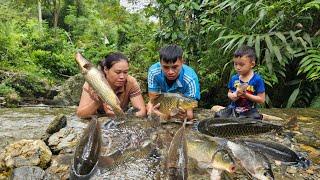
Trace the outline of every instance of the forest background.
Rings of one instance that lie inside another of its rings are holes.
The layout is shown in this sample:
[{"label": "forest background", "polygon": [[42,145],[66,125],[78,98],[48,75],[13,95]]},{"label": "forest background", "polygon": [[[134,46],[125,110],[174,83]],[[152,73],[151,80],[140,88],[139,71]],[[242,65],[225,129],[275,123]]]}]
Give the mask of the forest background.
[{"label": "forest background", "polygon": [[[74,60],[74,54],[77,49],[81,50],[86,58],[96,63],[110,52],[121,51],[130,58],[130,74],[137,78],[146,80],[148,67],[158,60],[158,50],[166,44],[175,43],[183,47],[186,63],[195,69],[200,79],[201,89],[201,95],[200,106],[207,108],[215,104],[226,105],[228,101],[227,94],[227,82],[233,73],[232,55],[235,49],[244,44],[254,47],[258,58],[255,71],[261,74],[265,80],[267,99],[264,107],[320,107],[320,1],[292,0],[270,0],[266,1],[234,0],[155,0],[140,11],[134,12],[129,12],[121,6],[118,0],[0,0],[0,97],[8,98],[39,97],[43,95],[46,89],[59,86],[68,78],[79,73],[79,69]],[[23,74],[22,79],[17,80],[15,74]],[[130,3],[139,3],[138,0]]]}]

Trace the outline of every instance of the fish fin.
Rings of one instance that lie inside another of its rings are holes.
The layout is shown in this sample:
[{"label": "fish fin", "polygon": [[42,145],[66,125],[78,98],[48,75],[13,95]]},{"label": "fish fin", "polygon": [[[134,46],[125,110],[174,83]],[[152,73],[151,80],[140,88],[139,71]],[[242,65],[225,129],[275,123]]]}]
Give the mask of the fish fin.
[{"label": "fish fin", "polygon": [[178,114],[180,110],[178,109],[180,108],[175,108],[171,110],[170,113],[171,118],[172,117]]},{"label": "fish fin", "polygon": [[88,63],[86,64],[85,64],[82,66],[86,69],[90,69],[93,65]]},{"label": "fish fin", "polygon": [[221,178],[221,176],[222,170],[220,170],[213,168],[210,173],[210,180],[220,180]]},{"label": "fish fin", "polygon": [[298,125],[298,121],[297,116],[293,116],[289,118],[289,121],[283,126],[287,129],[293,129],[297,127]]},{"label": "fish fin", "polygon": [[114,159],[108,156],[100,156],[98,163],[98,167],[100,168],[104,168],[109,167],[114,163]]}]

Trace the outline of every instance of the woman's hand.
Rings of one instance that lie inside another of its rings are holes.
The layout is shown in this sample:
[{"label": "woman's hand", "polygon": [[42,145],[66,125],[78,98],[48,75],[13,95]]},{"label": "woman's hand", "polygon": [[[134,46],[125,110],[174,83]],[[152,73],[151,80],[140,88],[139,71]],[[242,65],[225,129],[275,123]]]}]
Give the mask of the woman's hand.
[{"label": "woman's hand", "polygon": [[107,116],[114,117],[115,115],[115,114],[112,109],[108,104],[104,103],[103,102],[103,107]]}]

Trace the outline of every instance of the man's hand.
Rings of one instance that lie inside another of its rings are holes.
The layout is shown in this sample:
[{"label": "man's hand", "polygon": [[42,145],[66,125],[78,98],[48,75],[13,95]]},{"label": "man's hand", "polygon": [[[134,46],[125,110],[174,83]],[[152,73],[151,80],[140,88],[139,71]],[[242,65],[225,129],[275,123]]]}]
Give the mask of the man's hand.
[{"label": "man's hand", "polygon": [[171,116],[182,120],[184,120],[186,117],[187,119],[187,111],[182,108],[179,107],[179,111],[175,116]]},{"label": "man's hand", "polygon": [[159,111],[160,103],[159,103],[154,106],[152,106],[151,111],[151,113],[155,114],[161,118],[161,119],[165,119],[166,120],[170,118],[168,116],[164,114]]}]

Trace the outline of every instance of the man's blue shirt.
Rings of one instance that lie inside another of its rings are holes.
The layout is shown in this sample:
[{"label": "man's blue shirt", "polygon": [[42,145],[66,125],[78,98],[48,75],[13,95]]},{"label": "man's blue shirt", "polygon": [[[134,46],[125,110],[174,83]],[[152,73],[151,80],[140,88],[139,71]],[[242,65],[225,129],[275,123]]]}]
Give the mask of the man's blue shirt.
[{"label": "man's blue shirt", "polygon": [[198,77],[197,75],[192,68],[184,64],[183,64],[179,75],[175,82],[174,82],[172,86],[168,86],[164,72],[162,71],[160,62],[159,62],[154,64],[149,68],[148,75],[148,91],[150,92],[161,93],[180,93],[187,97],[189,97],[198,100],[200,99],[200,87]]}]

